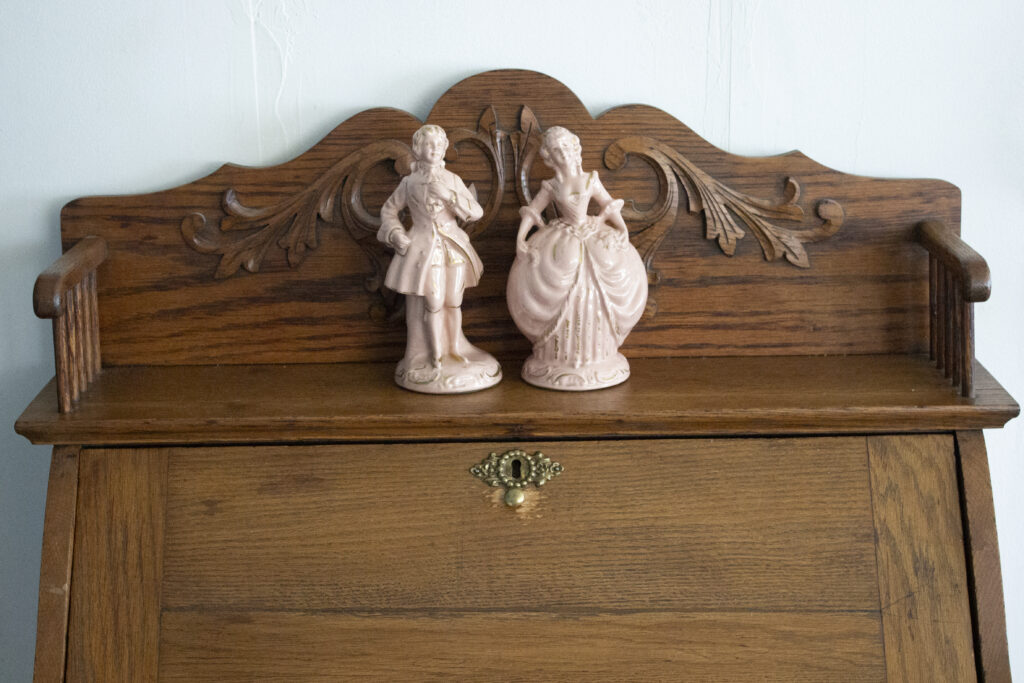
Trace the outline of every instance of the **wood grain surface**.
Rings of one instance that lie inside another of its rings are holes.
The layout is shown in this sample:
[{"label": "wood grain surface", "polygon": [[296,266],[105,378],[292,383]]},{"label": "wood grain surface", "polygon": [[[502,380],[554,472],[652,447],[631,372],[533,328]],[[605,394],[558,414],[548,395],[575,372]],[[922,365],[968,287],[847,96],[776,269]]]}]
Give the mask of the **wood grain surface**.
[{"label": "wood grain surface", "polygon": [[885,656],[889,681],[976,681],[975,665],[953,439],[951,435],[868,437],[868,443],[876,541],[880,604],[885,642]]},{"label": "wood grain surface", "polygon": [[[633,240],[650,252],[653,306],[625,343],[627,357],[686,356],[916,353],[927,350],[928,254],[914,239],[913,226],[921,220],[940,221],[959,234],[960,200],[958,188],[936,180],[886,180],[847,175],[828,169],[797,152],[766,158],[740,157],[715,148],[665,112],[638,104],[615,108],[594,119],[566,86],[540,73],[507,70],[480,74],[457,84],[439,98],[427,120],[451,131],[476,131],[482,113],[493,113],[493,134],[502,150],[502,188],[493,187],[496,177],[490,157],[469,139],[451,150],[448,167],[478,187],[483,202],[500,189],[504,198],[489,225],[470,228],[485,269],[480,285],[466,294],[465,330],[472,341],[497,356],[525,358],[529,346],[513,326],[505,305],[506,275],[512,262],[519,198],[513,188],[521,110],[528,106],[538,126],[566,125],[582,138],[585,169],[598,169],[607,189],[642,214],[667,193],[654,167],[637,154],[604,156],[616,141],[634,138],[652,139],[734,193],[773,205],[786,202],[793,181],[800,186],[796,218],[779,224],[807,236],[822,226],[816,208],[825,199],[842,208],[846,219],[835,235],[806,245],[810,268],[798,268],[782,260],[768,261],[753,234],[735,239],[735,255],[726,257],[700,212],[690,213],[681,184],[673,224],[649,229],[633,220]],[[317,222],[290,253],[271,240],[257,274],[242,271],[218,280],[220,256],[190,247],[182,231],[198,213],[211,225],[219,224],[234,201],[254,211],[298,200],[344,160],[382,142],[407,145],[420,121],[394,109],[374,109],[349,118],[309,151],[280,166],[261,169],[228,165],[188,185],[148,195],[86,198],[69,203],[61,213],[64,248],[91,234],[106,239],[110,254],[99,270],[100,321],[105,364],[323,363],[397,360],[403,353],[405,334],[400,315],[371,316],[383,303],[375,290],[383,263],[364,227],[354,229],[339,216],[351,210],[371,222],[400,177],[386,156],[359,176],[353,202],[332,201],[341,213],[316,220],[314,204],[294,211]],[[534,189],[548,171],[535,163],[526,185]],[[258,220],[248,232],[227,233],[246,239],[260,230]]]},{"label": "wood grain surface", "polygon": [[925,356],[634,359],[631,377],[625,384],[580,396],[573,393],[541,390],[520,381],[518,365],[505,363],[505,380],[488,391],[456,396],[423,396],[394,386],[392,363],[326,365],[106,368],[73,413],[58,416],[52,385],[45,388],[16,423],[16,430],[36,443],[183,443],[354,440],[370,441],[552,438],[578,438],[745,434],[952,430],[997,427],[1019,413],[1019,407],[979,364],[974,398],[963,398],[934,371]]},{"label": "wood grain surface", "polygon": [[34,678],[35,683],[58,683],[64,680],[65,662],[68,628],[78,484],[79,448],[61,446],[53,449],[47,492],[40,574]]},{"label": "wood grain surface", "polygon": [[952,435],[528,442],[516,445],[559,461],[565,471],[515,509],[467,470],[504,443],[360,444],[89,450],[82,451],[68,657],[68,680],[359,680],[521,680],[590,678],[596,680],[974,680],[975,660]]},{"label": "wood grain surface", "polygon": [[975,633],[975,652],[980,680],[991,683],[1011,680],[999,551],[987,453],[982,433],[978,431],[956,433],[963,526],[967,542],[967,566],[971,592],[972,621]]},{"label": "wood grain surface", "polygon": [[106,242],[101,237],[84,237],[60,257],[46,270],[37,277],[33,293],[33,304],[36,315],[41,318],[54,318],[62,316],[69,302],[68,296],[92,274],[106,258],[108,254]]},{"label": "wood grain surface", "polygon": [[160,669],[162,681],[577,681],[777,681],[886,681],[877,615],[799,613],[660,613],[569,615],[514,613],[458,613],[441,618],[424,615],[301,613],[169,613],[165,614]]},{"label": "wood grain surface", "polygon": [[467,471],[490,452],[508,450],[503,443],[318,446],[174,449],[166,451],[170,463],[162,605],[171,610],[459,610],[507,611],[684,610],[872,611],[878,609],[870,502],[863,438],[838,439],[678,440],[525,443],[522,449],[541,452],[562,464],[566,471],[540,489],[530,488],[525,505],[513,511],[501,501],[503,490],[486,486]]},{"label": "wood grain surface", "polygon": [[952,271],[960,287],[964,300],[970,302],[982,302],[987,300],[991,293],[991,275],[987,264],[981,255],[964,242],[946,226],[934,221],[924,221],[915,227],[916,237],[928,251]]},{"label": "wood grain surface", "polygon": [[164,542],[163,523],[166,492],[166,454],[160,451],[141,449],[84,450],[80,457],[80,476],[74,558],[74,570],[68,641],[67,681],[135,682],[156,680],[160,627],[160,588]]}]

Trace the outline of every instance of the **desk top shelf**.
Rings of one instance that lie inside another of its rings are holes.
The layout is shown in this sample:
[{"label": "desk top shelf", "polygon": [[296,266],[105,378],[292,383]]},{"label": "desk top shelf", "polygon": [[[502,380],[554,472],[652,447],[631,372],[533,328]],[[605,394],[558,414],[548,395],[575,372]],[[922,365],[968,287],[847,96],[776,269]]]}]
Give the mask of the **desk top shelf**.
[{"label": "desk top shelf", "polygon": [[471,394],[439,397],[415,394],[392,385],[392,363],[309,365],[136,366],[105,369],[71,413],[59,414],[52,385],[43,389],[17,423],[17,431],[37,443],[117,444],[360,441],[643,437],[943,431],[999,427],[1019,413],[1019,406],[982,366],[976,366],[976,396],[962,398],[922,355],[882,355],[876,356],[687,358],[637,359],[632,362],[633,374],[626,384],[584,395],[536,389],[519,380],[517,367],[507,367],[507,379],[493,389]]}]

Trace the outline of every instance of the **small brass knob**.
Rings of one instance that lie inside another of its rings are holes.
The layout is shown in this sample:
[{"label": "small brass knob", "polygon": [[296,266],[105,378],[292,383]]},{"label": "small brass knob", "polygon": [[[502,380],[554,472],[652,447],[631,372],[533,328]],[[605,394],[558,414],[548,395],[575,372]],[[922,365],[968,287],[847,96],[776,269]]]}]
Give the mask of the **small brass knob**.
[{"label": "small brass knob", "polygon": [[510,507],[516,507],[522,504],[525,500],[525,494],[523,490],[518,488],[511,488],[506,491],[504,498],[506,504]]},{"label": "small brass knob", "polygon": [[538,487],[542,486],[548,481],[562,472],[563,468],[559,463],[551,461],[539,451],[531,455],[520,449],[513,449],[500,454],[492,451],[484,460],[470,468],[470,473],[481,479],[491,487],[506,487],[504,502],[510,507],[518,507],[526,500],[525,487],[531,483]]}]

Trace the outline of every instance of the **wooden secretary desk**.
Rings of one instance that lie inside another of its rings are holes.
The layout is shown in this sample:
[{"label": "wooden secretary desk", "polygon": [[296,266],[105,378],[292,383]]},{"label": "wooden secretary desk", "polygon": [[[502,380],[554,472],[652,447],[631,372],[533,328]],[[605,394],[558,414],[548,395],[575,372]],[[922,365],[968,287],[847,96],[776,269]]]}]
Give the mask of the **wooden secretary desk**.
[{"label": "wooden secretary desk", "polygon": [[[973,303],[988,298],[986,263],[959,239],[960,195],[955,186],[935,180],[883,180],[840,174],[796,153],[753,159],[724,153],[660,110],[632,104],[594,118],[564,85],[533,72],[497,71],[468,78],[445,93],[427,118],[449,132],[448,166],[477,188],[485,216],[469,228],[486,272],[464,303],[466,335],[503,362],[505,378],[495,389],[455,396],[422,396],[394,386],[391,373],[404,348],[403,301],[381,285],[389,255],[375,239],[379,208],[410,163],[409,139],[421,122],[401,111],[379,108],[356,115],[299,158],[270,169],[228,165],[189,185],[149,195],[77,199],[62,210],[63,255],[37,282],[34,306],[54,323],[57,375],[22,414],[16,429],[35,443],[54,444],[41,575],[36,675],[39,681],[430,680],[1008,681],[1009,677],[999,566],[983,428],[1000,427],[1020,408],[973,357]],[[517,377],[528,347],[509,319],[503,298],[520,206],[548,173],[537,160],[539,133],[560,124],[581,136],[585,169],[597,169],[613,196],[627,199],[625,217],[650,275],[649,307],[623,349],[633,368],[625,385],[584,394],[538,390]],[[563,471],[514,509],[469,470],[489,456],[517,449],[550,457]]]}]

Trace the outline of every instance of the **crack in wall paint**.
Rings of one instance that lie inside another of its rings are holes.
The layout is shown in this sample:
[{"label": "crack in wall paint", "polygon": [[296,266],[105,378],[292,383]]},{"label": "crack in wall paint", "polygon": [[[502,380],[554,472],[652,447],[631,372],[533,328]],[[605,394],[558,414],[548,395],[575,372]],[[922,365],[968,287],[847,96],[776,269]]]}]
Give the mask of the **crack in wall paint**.
[{"label": "crack in wall paint", "polygon": [[[275,77],[269,71],[265,74],[266,60],[261,65],[260,54],[259,37],[264,34],[273,46],[276,55],[277,83],[271,111],[281,133],[285,148],[290,147],[292,135],[282,116],[281,107],[289,77],[290,67],[293,61],[296,41],[296,21],[309,9],[304,1],[294,2],[283,0],[265,4],[264,0],[244,0],[243,8],[249,24],[250,57],[253,83],[253,90],[257,135],[257,150],[259,162],[264,164],[265,158],[261,84],[261,80]],[[301,126],[297,133],[301,136]]]}]

